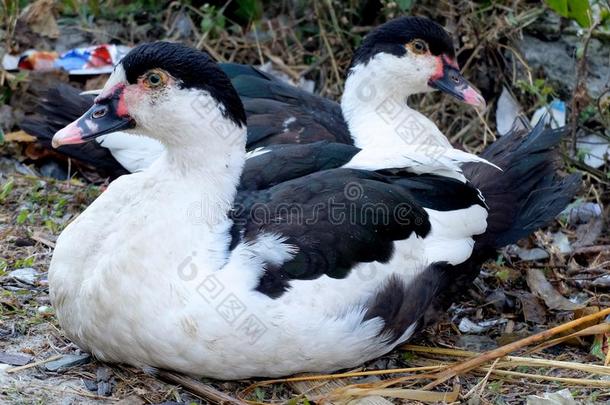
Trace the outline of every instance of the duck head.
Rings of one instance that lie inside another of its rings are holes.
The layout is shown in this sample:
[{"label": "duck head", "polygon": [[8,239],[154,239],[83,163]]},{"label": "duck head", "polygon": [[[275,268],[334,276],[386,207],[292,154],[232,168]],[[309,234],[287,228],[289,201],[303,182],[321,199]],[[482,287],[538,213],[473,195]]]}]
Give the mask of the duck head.
[{"label": "duck head", "polygon": [[[353,57],[345,87],[346,95],[353,97],[353,93],[368,98],[371,92],[376,92],[383,99],[387,95],[397,95],[404,99],[413,94],[422,93],[439,90],[452,96],[461,101],[481,108],[485,106],[485,102],[479,91],[460,74],[451,37],[440,25],[427,18],[409,16],[397,18],[378,27],[367,35]],[[358,87],[355,92],[349,87]]]},{"label": "duck head", "polygon": [[231,134],[241,138],[245,131],[246,115],[238,95],[229,79],[206,53],[178,44],[166,42],[155,42],[141,45],[133,49],[117,66],[93,105],[83,116],[55,134],[53,138],[53,146],[82,143],[112,132],[124,131],[147,135],[168,146],[179,144],[186,145],[193,142],[201,143],[202,139],[185,139],[213,134],[222,136],[224,142]]}]

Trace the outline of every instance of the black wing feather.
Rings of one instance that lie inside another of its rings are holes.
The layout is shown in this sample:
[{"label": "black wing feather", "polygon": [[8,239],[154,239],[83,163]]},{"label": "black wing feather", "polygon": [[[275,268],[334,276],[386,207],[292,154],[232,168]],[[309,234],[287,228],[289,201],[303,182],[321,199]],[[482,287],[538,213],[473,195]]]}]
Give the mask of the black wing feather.
[{"label": "black wing feather", "polygon": [[[297,248],[297,253],[291,260],[279,266],[270,266],[260,281],[258,290],[272,297],[277,297],[287,290],[291,279],[314,279],[324,275],[335,278],[344,278],[356,264],[376,261],[387,262],[392,256],[395,241],[406,239],[414,233],[424,238],[431,228],[425,209],[452,210],[466,208],[475,204],[484,205],[476,189],[457,180],[429,174],[418,175],[399,171],[374,172],[351,169],[324,169],[350,159],[358,149],[347,145],[338,145],[321,142],[309,145],[293,145],[273,148],[266,154],[249,159],[245,167],[242,189],[238,192],[232,217],[234,221],[232,248],[241,242],[254,241],[261,233],[281,235],[287,243]],[[298,159],[291,160],[299,154],[310,161],[301,167]],[[256,166],[267,169],[258,178]],[[317,168],[310,174],[303,176],[310,167]],[[267,168],[276,163],[281,171]],[[277,177],[264,175],[277,172]]]},{"label": "black wing feather", "polygon": [[248,190],[258,190],[268,188],[286,181],[320,171],[341,167],[349,161],[361,149],[348,145],[323,141],[319,142],[301,145],[277,145],[266,148],[264,154],[247,159],[243,170],[239,187],[239,191]]}]

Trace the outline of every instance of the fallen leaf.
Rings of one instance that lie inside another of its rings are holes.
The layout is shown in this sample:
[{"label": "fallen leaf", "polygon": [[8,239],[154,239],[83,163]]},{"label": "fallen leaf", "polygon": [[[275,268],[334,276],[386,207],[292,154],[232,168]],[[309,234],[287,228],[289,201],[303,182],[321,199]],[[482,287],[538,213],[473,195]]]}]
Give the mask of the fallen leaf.
[{"label": "fallen leaf", "polygon": [[56,12],[55,7],[55,2],[52,0],[38,0],[31,4],[24,9],[21,17],[33,32],[51,38],[58,38],[60,34],[58,25],[55,16]]},{"label": "fallen leaf", "polygon": [[528,269],[526,279],[531,291],[537,296],[543,300],[549,309],[558,310],[566,310],[573,311],[578,309],[582,309],[584,305],[575,303],[569,300],[560,294],[545,277],[543,272],[539,269]]},{"label": "fallen leaf", "polygon": [[535,395],[527,395],[527,405],[576,405],[577,403],[574,399],[569,389],[565,389],[552,393],[545,393],[541,396]]},{"label": "fallen leaf", "polygon": [[33,136],[26,133],[25,131],[19,130],[20,131],[11,132],[4,135],[4,140],[7,142],[35,142],[37,138]]},{"label": "fallen leaf", "polygon": [[540,303],[534,294],[523,292],[518,295],[519,303],[520,301],[521,305],[525,321],[536,324],[544,324],[546,320],[546,310]]},{"label": "fallen leaf", "polygon": [[597,239],[601,234],[603,230],[603,219],[600,217],[593,217],[588,223],[579,225],[576,230],[576,240],[573,244],[574,248],[578,248],[593,245]]}]

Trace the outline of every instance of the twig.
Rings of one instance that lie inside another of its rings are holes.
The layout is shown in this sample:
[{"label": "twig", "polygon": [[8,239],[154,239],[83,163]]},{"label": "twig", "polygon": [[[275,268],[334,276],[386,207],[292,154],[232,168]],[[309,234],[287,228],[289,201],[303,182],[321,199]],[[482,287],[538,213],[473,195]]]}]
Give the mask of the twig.
[{"label": "twig", "polygon": [[220,62],[222,62],[226,60],[217,52],[212,48],[204,41],[202,42],[201,43],[201,48],[198,49],[204,48],[206,52],[210,54],[214,59]]},{"label": "twig", "polygon": [[205,398],[215,403],[224,404],[243,405],[247,405],[245,402],[241,401],[196,380],[187,376],[167,371],[159,370],[156,374],[158,377],[168,382],[179,385],[192,393]]},{"label": "twig", "polygon": [[474,358],[450,367],[436,375],[436,380],[426,385],[423,389],[431,389],[459,374],[467,372],[499,357],[507,356],[506,355],[524,347],[542,342],[553,336],[606,316],[610,314],[610,307],[598,312],[563,324],[550,329],[501,347],[484,353]]},{"label": "twig", "polygon": [[270,380],[266,380],[255,383],[245,388],[240,395],[242,397],[250,392],[257,387],[281,383],[289,383],[321,380],[325,381],[339,379],[368,376],[406,373],[410,373],[424,371],[437,371],[443,368],[443,365],[436,365],[432,366],[415,367],[396,369],[372,370],[366,371],[359,371],[331,374],[327,374],[305,375],[301,376]]},{"label": "twig", "polygon": [[[610,381],[589,379],[570,378],[564,377],[558,377],[536,374],[532,374],[512,371],[504,370],[498,370],[496,369],[491,371],[493,374],[518,377],[524,378],[528,378],[536,380],[559,382],[567,384],[585,386],[589,387],[610,388]],[[482,371],[487,371],[487,369],[483,367]]]},{"label": "twig", "polygon": [[577,249],[572,253],[575,254],[582,254],[593,253],[606,252],[610,252],[610,245],[596,245],[598,246],[594,246],[582,247]]},{"label": "twig", "polygon": [[601,21],[595,21],[587,31],[584,40],[583,53],[581,58],[578,63],[576,80],[573,94],[571,104],[570,118],[571,122],[572,149],[573,153],[577,153],[577,138],[578,120],[580,113],[578,105],[581,100],[580,92],[586,92],[584,80],[586,79],[588,71],[587,68],[587,54],[590,41],[591,40],[593,31],[601,24]]},{"label": "twig", "polygon": [[266,56],[272,62],[283,72],[290,76],[292,80],[294,80],[297,84],[301,76],[298,72],[295,71],[284,63],[282,59],[278,57],[273,55],[266,48],[263,52],[264,56]]},{"label": "twig", "polygon": [[490,376],[492,372],[496,366],[499,360],[499,358],[494,361],[494,362],[482,380],[480,381],[470,390],[468,392],[464,397],[464,400],[468,398],[476,392],[479,391],[478,397],[479,395],[480,397]]},{"label": "twig", "polygon": [[47,246],[51,248],[53,248],[55,247],[55,243],[51,241],[36,233],[35,233],[30,236],[30,238],[33,240]]},{"label": "twig", "polygon": [[[335,58],[333,50],[330,44],[326,35],[326,32],[320,18],[318,19],[318,25],[321,37],[323,41],[329,55],[331,59],[331,64],[335,76],[338,84],[342,82],[342,81],[337,62]],[[319,12],[320,12],[317,0],[314,4],[315,5],[316,15],[319,17]]]},{"label": "twig", "polygon": [[257,25],[252,25],[255,41],[255,43],[260,65],[264,65],[264,60],[259,39],[258,32],[256,26]]},{"label": "twig", "polygon": [[[501,368],[523,366],[538,367],[559,368],[573,370],[602,375],[610,375],[610,367],[592,364],[585,364],[573,362],[554,360],[516,356],[505,356],[500,359],[501,361],[496,366],[496,368]],[[428,347],[412,345],[405,345],[400,348],[412,352],[457,357],[475,357],[481,353],[456,349]]]},{"label": "twig", "polygon": [[14,373],[27,369],[41,365],[61,358],[64,355],[55,355],[43,360],[21,366],[14,367],[5,371],[7,374]]},{"label": "twig", "polygon": [[531,349],[527,351],[527,354],[537,352],[556,345],[568,340],[576,338],[583,336],[600,335],[607,334],[610,330],[610,324],[603,322],[583,329],[573,333],[557,338],[548,341],[544,343],[538,345]]},{"label": "twig", "polygon": [[431,403],[451,403],[456,401],[459,396],[459,386],[454,387],[453,391],[445,392],[438,392],[412,389],[396,388],[369,389],[349,386],[345,389],[338,389],[328,395],[327,399],[333,400],[335,397],[340,402],[346,402],[346,398],[358,397],[379,396],[403,399],[405,400],[416,401]]},{"label": "twig", "polygon": [[475,111],[481,123],[483,124],[484,128],[484,141],[483,145],[486,146],[487,144],[487,134],[489,134],[493,142],[494,140],[495,142],[496,138],[494,132],[490,129],[484,117],[483,116],[481,110],[480,112],[478,108],[475,108]]}]

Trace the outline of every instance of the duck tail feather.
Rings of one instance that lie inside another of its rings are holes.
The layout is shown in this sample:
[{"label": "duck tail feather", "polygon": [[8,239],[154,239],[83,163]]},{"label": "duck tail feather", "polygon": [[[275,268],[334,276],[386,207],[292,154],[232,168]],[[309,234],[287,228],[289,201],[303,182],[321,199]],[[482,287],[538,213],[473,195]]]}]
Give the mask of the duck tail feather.
[{"label": "duck tail feather", "polygon": [[516,127],[491,145],[480,156],[502,168],[500,172],[489,166],[468,164],[464,169],[464,174],[481,192],[490,209],[487,232],[477,237],[477,246],[498,249],[526,237],[537,229],[549,224],[565,207],[572,199],[580,187],[580,174],[573,174],[563,178],[558,175],[560,158],[557,146],[565,132],[565,128],[552,129],[546,128],[542,122],[530,130]]}]

